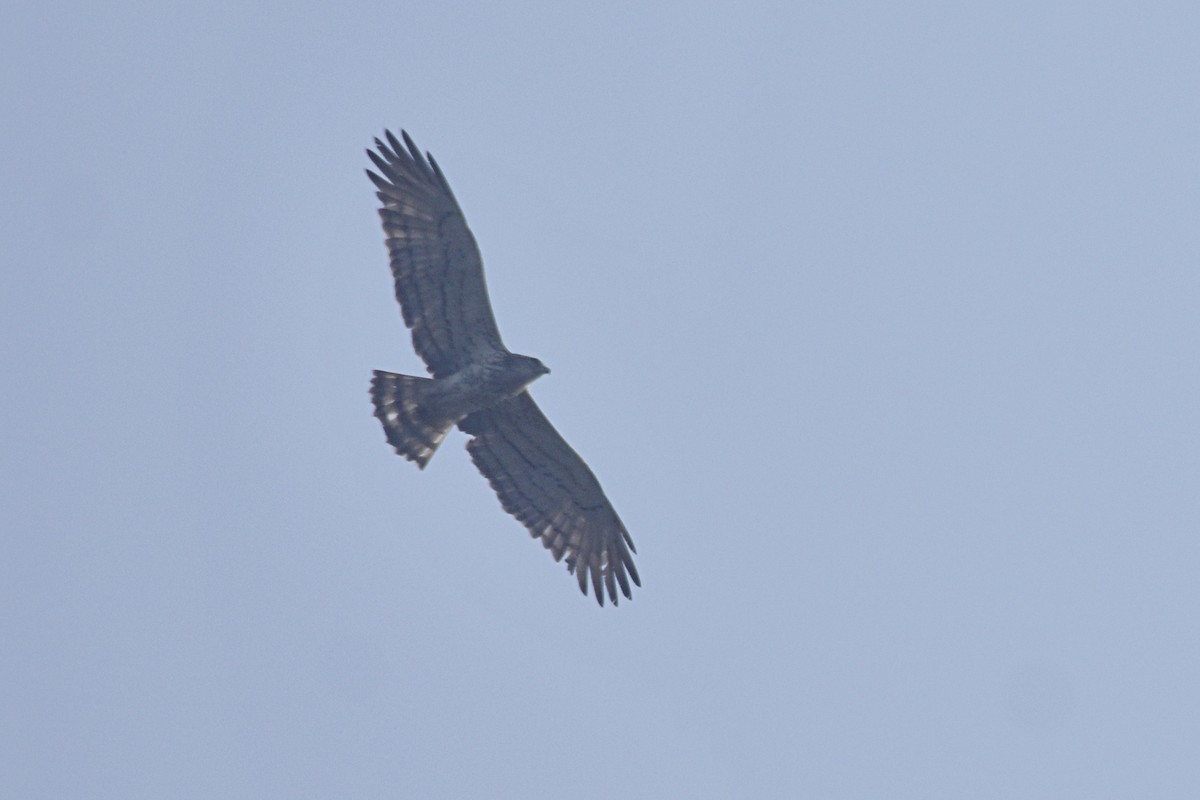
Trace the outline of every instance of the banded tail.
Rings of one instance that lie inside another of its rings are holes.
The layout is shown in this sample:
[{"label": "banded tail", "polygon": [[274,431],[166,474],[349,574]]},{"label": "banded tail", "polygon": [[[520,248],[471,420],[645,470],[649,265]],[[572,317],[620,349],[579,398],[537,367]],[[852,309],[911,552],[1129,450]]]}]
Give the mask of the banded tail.
[{"label": "banded tail", "polygon": [[439,413],[437,407],[440,395],[433,379],[417,377],[375,370],[370,392],[375,408],[375,415],[383,426],[387,440],[399,454],[416,463],[423,469],[456,421]]}]

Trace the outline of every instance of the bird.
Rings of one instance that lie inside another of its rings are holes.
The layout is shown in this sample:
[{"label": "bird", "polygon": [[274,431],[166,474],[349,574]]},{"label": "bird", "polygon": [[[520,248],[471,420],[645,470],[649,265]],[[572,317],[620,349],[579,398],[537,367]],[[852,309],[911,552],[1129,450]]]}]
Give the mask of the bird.
[{"label": "bird", "polygon": [[503,343],[489,301],[479,248],[441,168],[429,151],[423,154],[406,131],[401,130],[402,143],[388,129],[367,153],[375,169],[365,170],[375,187],[396,295],[416,352],[424,362],[431,377],[420,377],[374,370],[369,392],[388,444],[423,471],[453,426],[470,436],[466,446],[472,460],[497,495],[504,510],[520,521],[575,578],[585,597],[590,589],[602,608],[606,597],[616,607],[619,593],[631,600],[631,585],[642,586],[633,558],[636,551],[633,540],[587,464],[554,428],[529,394],[529,384],[551,371],[537,358],[510,352]]}]

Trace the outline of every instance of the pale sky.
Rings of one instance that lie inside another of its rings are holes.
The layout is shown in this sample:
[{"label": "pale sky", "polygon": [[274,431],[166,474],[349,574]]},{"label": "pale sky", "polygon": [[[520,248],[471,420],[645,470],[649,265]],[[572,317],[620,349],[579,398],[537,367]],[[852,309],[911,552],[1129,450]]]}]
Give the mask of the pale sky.
[{"label": "pale sky", "polygon": [[[0,459],[0,796],[19,798],[973,798],[1192,798],[1200,796],[1200,226],[1200,7],[1193,3],[651,3],[12,4],[0,29],[0,221],[3,444]],[[596,472],[637,543],[643,588],[618,608],[599,608],[500,505],[453,433],[423,473],[391,452],[366,393],[372,368],[423,374],[396,306],[364,150],[384,128],[406,128],[442,165],[479,241],[504,341],[554,370],[532,387],[540,406]]]}]

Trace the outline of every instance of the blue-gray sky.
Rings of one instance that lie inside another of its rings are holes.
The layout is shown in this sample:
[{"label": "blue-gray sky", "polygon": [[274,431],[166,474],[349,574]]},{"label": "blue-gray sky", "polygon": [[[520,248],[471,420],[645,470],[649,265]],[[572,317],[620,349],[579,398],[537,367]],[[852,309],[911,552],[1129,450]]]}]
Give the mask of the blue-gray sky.
[{"label": "blue-gray sky", "polygon": [[[10,4],[0,31],[3,442],[1,462],[0,796],[28,798],[214,798],[443,797],[1189,798],[1200,796],[1200,425],[1200,92],[1200,11],[1194,3],[399,3]],[[384,127],[407,128],[443,165],[481,245],[505,342],[553,368],[533,389],[541,406],[597,473],[637,541],[644,588],[619,608],[598,608],[499,505],[453,435],[423,474],[390,452],[366,398],[371,368],[421,373],[395,303],[363,150]]]}]

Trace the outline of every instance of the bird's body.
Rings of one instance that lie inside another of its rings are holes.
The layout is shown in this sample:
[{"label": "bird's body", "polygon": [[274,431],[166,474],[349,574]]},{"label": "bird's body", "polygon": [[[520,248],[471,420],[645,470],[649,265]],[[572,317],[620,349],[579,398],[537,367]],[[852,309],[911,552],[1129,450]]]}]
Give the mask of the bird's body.
[{"label": "bird's body", "polygon": [[467,364],[457,371],[442,378],[420,378],[375,370],[372,382],[372,397],[389,442],[403,455],[423,469],[449,430],[470,414],[488,409],[522,392],[529,383],[549,371],[539,360],[526,356],[499,352],[486,360]]},{"label": "bird's body", "polygon": [[473,460],[497,493],[504,508],[520,520],[577,578],[581,590],[587,594],[589,575],[597,601],[603,606],[605,594],[616,605],[618,585],[624,597],[631,597],[629,583],[641,584],[632,560],[633,542],[590,470],[543,416],[525,388],[548,370],[538,359],[509,352],[503,345],[488,301],[479,251],[446,180],[431,156],[423,156],[403,131],[404,146],[389,132],[368,155],[383,176],[367,170],[382,204],[380,214],[387,241],[397,297],[417,351],[433,376],[427,379],[376,370],[371,385],[372,400],[388,441],[399,453],[423,469],[454,425],[473,437],[467,445]]}]

